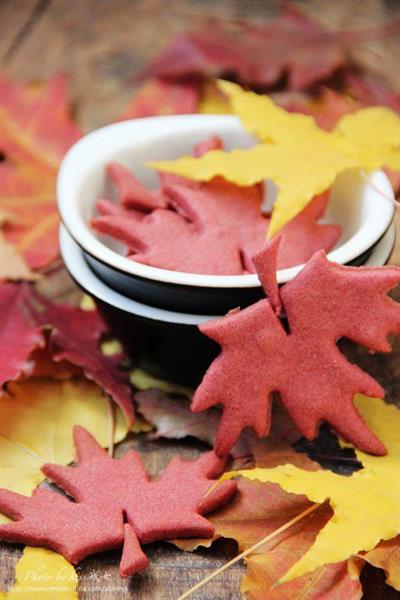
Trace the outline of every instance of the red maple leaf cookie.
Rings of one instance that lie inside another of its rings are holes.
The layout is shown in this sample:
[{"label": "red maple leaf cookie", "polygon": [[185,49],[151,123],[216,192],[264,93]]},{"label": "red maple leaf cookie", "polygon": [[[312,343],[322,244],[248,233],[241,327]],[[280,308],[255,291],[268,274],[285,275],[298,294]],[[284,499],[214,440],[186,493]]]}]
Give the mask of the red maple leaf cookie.
[{"label": "red maple leaf cookie", "polygon": [[[261,437],[269,432],[272,394],[276,392],[302,434],[308,439],[316,437],[320,421],[327,421],[345,438],[363,450],[376,454],[385,454],[385,447],[368,428],[353,404],[353,397],[357,392],[369,396],[384,397],[384,390],[374,379],[347,360],[335,343],[344,336],[374,351],[387,352],[391,349],[386,337],[390,333],[400,333],[400,306],[386,294],[400,282],[400,267],[349,267],[330,263],[322,250],[316,253],[303,269],[294,279],[279,290],[275,282],[275,260],[279,238],[256,255],[254,262],[262,284],[272,300],[262,300],[247,308],[201,326],[201,331],[221,345],[222,351],[210,366],[193,398],[192,410],[198,412],[215,405],[222,405],[223,412],[216,440],[216,453],[221,456],[227,453],[245,427],[250,427]],[[286,316],[289,332],[277,315],[282,310]]]},{"label": "red maple leaf cookie", "polygon": [[140,548],[140,544],[183,537],[213,537],[215,527],[203,516],[228,502],[236,489],[236,483],[231,481],[221,483],[213,489],[216,480],[212,478],[221,471],[224,464],[213,452],[206,453],[196,460],[184,460],[179,457],[173,459],[159,478],[149,480],[139,454],[132,450],[118,460],[109,457],[86,430],[80,427],[74,427],[74,438],[79,466],[69,467],[47,464],[42,469],[46,476],[67,492],[73,499],[51,490],[43,488],[36,489],[31,498],[0,488],[0,511],[16,520],[0,526],[0,539],[35,546],[46,546],[61,554],[73,565],[92,553],[123,547],[120,569],[121,576],[127,576],[146,567],[149,561]]},{"label": "red maple leaf cookie", "polygon": [[[98,232],[112,236],[127,246],[127,256],[138,262],[161,268],[192,273],[222,275],[236,275],[255,271],[250,257],[263,247],[270,220],[261,213],[263,189],[259,185],[241,187],[219,178],[207,183],[198,183],[170,174],[160,173],[160,189],[148,190],[122,165],[111,163],[107,168],[107,173],[117,188],[119,195],[119,205],[103,198],[95,204],[100,215],[92,219],[91,224]],[[281,230],[282,242],[279,250],[278,265],[280,269],[302,264],[318,249],[331,250],[340,235],[341,228],[337,225],[319,223],[318,219],[323,216],[329,197],[327,193],[314,198],[305,209]],[[199,156],[211,150],[223,147],[220,137],[214,136],[194,146],[194,155]]]}]

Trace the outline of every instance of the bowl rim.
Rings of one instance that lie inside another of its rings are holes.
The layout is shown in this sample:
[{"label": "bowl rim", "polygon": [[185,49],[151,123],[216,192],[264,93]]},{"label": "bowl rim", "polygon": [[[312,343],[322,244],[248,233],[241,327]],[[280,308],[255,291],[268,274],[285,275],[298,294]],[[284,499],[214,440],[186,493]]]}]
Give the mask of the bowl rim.
[{"label": "bowl rim", "polygon": [[[82,180],[96,157],[103,156],[105,146],[111,153],[132,148],[134,144],[148,141],[149,136],[166,135],[181,132],[187,132],[188,128],[196,132],[206,125],[220,131],[242,127],[239,117],[228,115],[203,115],[193,114],[142,118],[115,123],[95,130],[84,136],[71,147],[62,161],[57,180],[57,201],[61,219],[65,227],[80,246],[89,254],[118,271],[138,277],[170,284],[197,287],[230,288],[245,288],[258,287],[260,283],[257,274],[231,275],[212,275],[188,273],[158,268],[140,263],[123,256],[100,241],[83,219],[76,208],[79,204],[79,197],[75,202],[71,202],[71,198],[76,198],[79,191],[78,182]],[[346,242],[328,254],[328,259],[343,265],[353,260],[377,242],[390,225],[394,211],[394,204],[386,200],[387,210],[380,211],[377,218],[367,225],[365,224]],[[387,177],[380,169],[369,174],[365,183],[364,193],[377,196],[383,206],[384,200],[376,189],[380,188],[386,196],[394,198],[393,190]],[[277,272],[278,283],[284,283],[292,279],[305,265],[301,264]]]},{"label": "bowl rim", "polygon": [[[82,250],[63,225],[60,225],[59,237],[61,254],[66,267],[71,276],[86,292],[105,303],[128,313],[152,320],[175,324],[191,326],[197,326],[210,320],[223,317],[225,315],[199,315],[176,312],[149,306],[138,302],[115,291],[100,280],[90,268],[85,259]],[[363,266],[378,267],[386,264],[394,248],[396,236],[396,224],[392,223],[385,234],[377,244],[369,257]]]}]

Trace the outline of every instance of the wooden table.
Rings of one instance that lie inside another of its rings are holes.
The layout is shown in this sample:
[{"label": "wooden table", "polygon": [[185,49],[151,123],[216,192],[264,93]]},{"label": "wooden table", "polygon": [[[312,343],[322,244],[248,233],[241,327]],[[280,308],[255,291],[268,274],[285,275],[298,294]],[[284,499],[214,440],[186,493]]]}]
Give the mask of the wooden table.
[{"label": "wooden table", "polygon": [[[132,96],[135,87],[133,77],[149,59],[158,53],[175,33],[199,25],[209,16],[225,19],[246,17],[257,22],[277,12],[278,2],[274,0],[99,0],[3,0],[0,9],[0,37],[5,72],[17,80],[44,79],[61,70],[70,74],[72,102],[75,116],[83,128],[89,130],[114,120]],[[79,567],[81,599],[144,599],[174,600],[182,593],[237,553],[234,543],[218,541],[211,550],[185,554],[167,543],[152,544],[145,549],[152,564],[147,570],[125,582],[118,575],[119,552],[109,553],[84,560]],[[396,6],[396,2],[373,0],[314,0],[306,4],[306,10],[333,28],[354,29],[374,26],[390,18]],[[194,456],[205,447],[194,442],[150,441],[141,434],[121,445],[117,452],[124,452],[128,446],[138,448],[151,474],[163,468],[173,454],[179,452],[186,456]],[[348,350],[353,358],[384,384],[392,401],[400,396],[400,340],[396,339],[393,354],[372,356],[360,348]],[[392,84],[400,91],[398,68],[400,61],[398,42],[393,37],[376,41],[355,50],[357,60],[393,79]],[[240,598],[239,585],[244,569],[243,565],[237,565],[193,596],[193,600],[234,600]],[[384,586],[382,572],[366,567],[363,577],[366,589],[365,598],[371,600],[388,599],[398,597],[392,589]],[[9,588],[13,581],[15,564],[21,553],[20,549],[4,544],[0,546],[0,591]],[[391,262],[400,264],[400,246],[398,242]],[[397,80],[392,78],[397,68]],[[91,587],[98,591],[84,591]],[[106,587],[115,589],[107,593]]]}]

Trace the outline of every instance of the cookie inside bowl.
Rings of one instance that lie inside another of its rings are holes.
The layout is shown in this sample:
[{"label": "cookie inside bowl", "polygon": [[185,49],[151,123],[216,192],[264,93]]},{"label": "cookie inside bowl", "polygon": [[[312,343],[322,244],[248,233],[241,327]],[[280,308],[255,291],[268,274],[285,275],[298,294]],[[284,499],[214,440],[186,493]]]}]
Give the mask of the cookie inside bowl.
[{"label": "cookie inside bowl", "polygon": [[[125,244],[125,254],[129,259],[159,268],[190,273],[217,275],[239,275],[256,272],[251,258],[265,245],[271,222],[270,208],[268,202],[271,192],[275,193],[276,187],[267,181],[247,186],[241,186],[219,177],[203,182],[198,182],[159,171],[159,186],[153,190],[142,184],[125,165],[111,161],[107,166],[107,174],[110,185],[96,204],[98,214],[92,218],[90,224],[95,231]],[[327,252],[333,248],[341,233],[340,225],[318,222],[324,215],[330,194],[326,192],[313,198],[304,209],[279,231],[281,240],[277,258],[279,270],[307,262],[316,251],[322,249]],[[196,158],[213,151],[224,150],[223,140],[215,134],[194,146],[192,150]]]},{"label": "cookie inside bowl", "polygon": [[[112,161],[120,163],[133,172],[142,184],[150,189],[158,186],[158,174],[144,165],[146,161],[177,157],[191,153],[193,145],[213,135],[220,136],[226,149],[251,146],[255,142],[244,130],[236,117],[226,116],[186,115],[173,117],[158,117],[120,123],[103,128],[83,138],[70,150],[63,163],[59,177],[58,198],[62,219],[68,230],[84,251],[94,270],[103,278],[106,271],[109,285],[121,285],[122,275],[126,280],[135,279],[134,286],[138,283],[148,286],[172,287],[172,294],[176,297],[184,287],[187,295],[193,298],[226,290],[226,296],[231,298],[238,290],[252,294],[251,302],[259,291],[259,283],[255,274],[223,275],[183,272],[146,265],[126,257],[124,245],[116,243],[112,238],[99,235],[90,229],[90,221],[95,213],[95,202],[103,196],[107,188],[106,165]],[[391,194],[391,188],[384,174],[378,171],[370,176],[373,186],[359,173],[349,172],[338,177],[331,191],[329,203],[323,221],[340,225],[342,234],[328,257],[342,264],[349,263],[370,249],[386,230],[392,218],[393,207],[376,189],[382,190],[384,194]],[[278,271],[278,279],[280,283],[290,280],[302,266],[298,265]],[[246,300],[238,297],[238,303]],[[215,296],[210,303],[212,309]]]}]

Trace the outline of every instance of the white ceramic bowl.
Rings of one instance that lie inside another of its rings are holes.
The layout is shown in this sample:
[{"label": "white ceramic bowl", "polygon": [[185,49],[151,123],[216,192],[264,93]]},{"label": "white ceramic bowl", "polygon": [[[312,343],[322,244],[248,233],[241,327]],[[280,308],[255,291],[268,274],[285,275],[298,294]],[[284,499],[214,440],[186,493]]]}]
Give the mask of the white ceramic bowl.
[{"label": "white ceramic bowl", "polygon": [[[140,119],[113,124],[86,135],[71,148],[63,160],[58,177],[57,192],[58,205],[62,220],[66,228],[91,261],[92,268],[102,276],[102,271],[114,270],[114,280],[108,280],[109,284],[118,283],[118,274],[138,279],[142,282],[162,284],[198,289],[226,289],[227,294],[234,289],[259,288],[259,282],[256,274],[233,276],[207,275],[184,273],[147,266],[124,257],[121,252],[122,248],[110,240],[106,242],[90,228],[89,222],[95,211],[95,201],[103,195],[105,184],[105,167],[109,161],[118,161],[129,167],[145,185],[153,187],[157,185],[157,173],[145,166],[145,161],[176,158],[184,154],[189,154],[194,144],[214,134],[221,136],[227,150],[237,147],[250,147],[255,141],[243,128],[239,119],[233,116],[207,115],[185,115]],[[391,185],[382,170],[369,175],[371,184],[356,172],[348,172],[338,177],[332,189],[330,202],[325,221],[341,224],[342,235],[336,246],[329,254],[329,259],[342,264],[349,263],[370,249],[387,230],[393,218],[394,206],[385,196],[393,196]],[[278,283],[284,283],[293,278],[303,265],[278,271]]]}]

